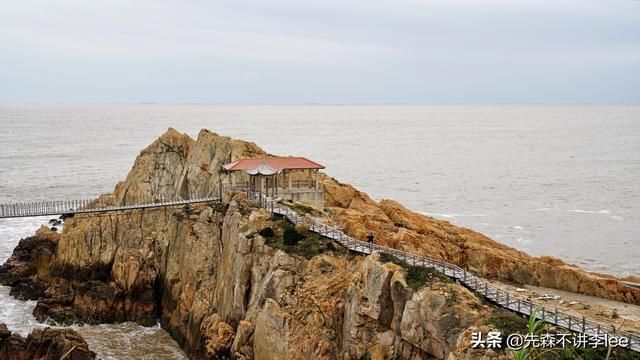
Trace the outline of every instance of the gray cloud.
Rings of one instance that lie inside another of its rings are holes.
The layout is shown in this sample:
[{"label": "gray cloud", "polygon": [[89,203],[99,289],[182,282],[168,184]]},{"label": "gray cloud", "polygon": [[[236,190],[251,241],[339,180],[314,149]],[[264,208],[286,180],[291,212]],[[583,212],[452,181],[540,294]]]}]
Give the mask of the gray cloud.
[{"label": "gray cloud", "polygon": [[300,103],[305,102],[463,103],[592,102],[640,102],[640,2],[629,0],[581,0],[545,2],[525,0],[425,0],[294,1],[290,0],[224,2],[159,0],[92,2],[74,0],[24,1],[2,3],[0,14],[0,102],[81,101],[256,102]]}]

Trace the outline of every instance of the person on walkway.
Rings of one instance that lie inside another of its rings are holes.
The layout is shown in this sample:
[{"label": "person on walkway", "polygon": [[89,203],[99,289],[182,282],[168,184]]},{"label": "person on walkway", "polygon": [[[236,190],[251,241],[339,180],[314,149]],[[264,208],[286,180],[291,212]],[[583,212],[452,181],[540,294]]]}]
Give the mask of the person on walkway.
[{"label": "person on walkway", "polygon": [[367,241],[369,244],[370,249],[370,253],[372,253],[372,246],[375,240],[374,234],[370,232],[367,236]]},{"label": "person on walkway", "polygon": [[372,234],[374,233],[369,233],[367,236],[367,240],[369,244],[373,244],[375,239],[374,235]]}]

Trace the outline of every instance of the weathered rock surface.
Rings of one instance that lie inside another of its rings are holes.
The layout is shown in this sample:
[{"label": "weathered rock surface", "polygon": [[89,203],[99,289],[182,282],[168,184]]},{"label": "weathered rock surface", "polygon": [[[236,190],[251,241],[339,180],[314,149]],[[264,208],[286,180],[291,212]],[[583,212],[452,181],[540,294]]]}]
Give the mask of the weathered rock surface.
[{"label": "weathered rock surface", "polygon": [[39,298],[48,287],[49,271],[49,264],[55,253],[58,241],[60,236],[45,226],[42,226],[35,235],[21,240],[11,256],[4,265],[0,266],[0,284],[7,285],[12,287],[10,294],[21,300],[35,300]]},{"label": "weathered rock surface", "polygon": [[[33,237],[22,240],[7,263],[0,268],[0,281],[13,286],[16,296],[39,300],[34,313],[41,320],[49,318],[62,323],[135,321],[147,326],[159,321],[193,359],[254,359],[361,358],[382,359],[473,358],[477,353],[488,359],[501,358],[504,354],[469,351],[469,330],[483,326],[488,310],[474,295],[456,284],[435,282],[417,290],[407,287],[404,270],[393,264],[380,262],[376,255],[365,258],[332,251],[307,259],[275,249],[258,233],[262,228],[278,226],[268,213],[249,204],[242,194],[228,194],[223,203],[161,208],[68,217],[61,234],[42,229]],[[393,201],[376,202],[354,188],[323,177],[327,205],[350,234],[360,238],[373,230],[379,243],[451,261],[485,276],[558,287],[637,303],[639,294],[619,286],[616,279],[591,275],[555,260],[534,258],[497,243],[477,233],[411,212]],[[220,165],[244,157],[266,154],[254,144],[235,140],[203,130],[196,141],[171,129],[141,153],[125,181],[118,183],[113,193],[100,196],[101,203],[122,204],[144,197],[172,197],[176,194],[211,194],[224,176]]]},{"label": "weathered rock surface", "polygon": [[58,360],[62,359],[73,360],[82,360],[95,359],[96,354],[90,351],[87,344],[78,333],[70,329],[63,329],[41,328],[35,329],[30,333],[26,339],[18,334],[12,334],[4,324],[0,324],[0,360],[28,360],[32,359],[47,360]]},{"label": "weathered rock surface", "polygon": [[365,241],[368,233],[373,232],[379,244],[443,260],[456,264],[484,277],[523,284],[553,288],[640,305],[640,290],[625,285],[613,276],[590,273],[551,257],[533,257],[515,249],[499,243],[481,234],[469,229],[458,227],[447,222],[412,212],[394,200],[373,201],[367,194],[361,192],[349,185],[342,184],[332,178],[324,176],[322,180],[326,195],[325,205],[331,209],[340,223],[344,225],[348,234]]}]

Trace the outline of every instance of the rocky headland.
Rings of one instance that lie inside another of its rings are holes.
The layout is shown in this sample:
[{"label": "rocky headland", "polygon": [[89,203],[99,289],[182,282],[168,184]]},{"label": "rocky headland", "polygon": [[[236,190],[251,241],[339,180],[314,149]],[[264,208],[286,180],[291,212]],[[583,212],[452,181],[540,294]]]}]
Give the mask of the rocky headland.
[{"label": "rocky headland", "polygon": [[5,324],[0,324],[0,360],[27,360],[31,359],[48,360],[91,360],[96,358],[96,354],[90,351],[87,344],[78,333],[70,329],[65,329],[41,328],[35,329],[25,338],[18,334],[14,334],[7,328]]},{"label": "rocky headland", "polygon": [[[161,323],[192,359],[284,359],[321,358],[492,359],[509,358],[509,352],[469,348],[470,332],[497,328],[495,319],[506,316],[466,289],[435,273],[413,273],[403,263],[375,255],[364,257],[352,254],[301,228],[295,228],[248,201],[243,193],[227,193],[222,203],[159,208],[68,217],[60,234],[44,226],[34,236],[21,240],[12,257],[0,268],[0,282],[12,286],[12,294],[18,298],[38,300],[34,313],[42,322],[50,319],[60,324],[134,321],[144,325]],[[373,201],[368,195],[323,174],[320,180],[325,194],[325,208],[313,212],[327,222],[340,225],[347,233],[362,240],[372,231],[380,244],[452,262],[476,274],[503,282],[547,287],[639,305],[640,290],[624,285],[614,277],[586,272],[552,257],[536,258],[496,242],[476,232],[412,212],[393,200]],[[140,153],[126,179],[117,184],[113,192],[99,197],[101,204],[123,204],[134,198],[207,193],[216,188],[222,177],[221,165],[241,158],[269,155],[255,144],[218,135],[203,129],[196,140],[171,129]],[[300,235],[299,245],[282,244],[288,230]]]}]

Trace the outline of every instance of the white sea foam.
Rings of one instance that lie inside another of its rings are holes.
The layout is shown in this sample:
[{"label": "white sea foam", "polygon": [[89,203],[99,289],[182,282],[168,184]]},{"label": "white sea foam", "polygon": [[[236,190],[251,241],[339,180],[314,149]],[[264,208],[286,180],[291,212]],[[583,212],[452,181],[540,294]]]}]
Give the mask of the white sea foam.
[{"label": "white sea foam", "polygon": [[[186,359],[185,355],[174,340],[163,330],[159,326],[149,327],[144,327],[134,323],[125,323],[121,324],[107,324],[92,326],[87,325],[83,326],[75,325],[71,327],[78,331],[88,343],[91,349],[97,353],[99,358],[107,360],[116,359]],[[10,330],[24,336],[28,335],[34,328],[48,326],[45,324],[39,323],[32,314],[37,301],[20,301],[9,295],[10,287],[0,286],[0,323],[5,323]],[[11,254],[20,239],[32,235],[42,224],[47,224],[49,217],[0,219],[0,262],[4,262]]]},{"label": "white sea foam", "polygon": [[610,210],[606,209],[598,210],[588,210],[575,209],[569,211],[571,212],[583,214],[607,215],[611,219],[617,221],[622,221],[626,220],[622,216],[618,215],[612,215]]},{"label": "white sea foam", "polygon": [[602,214],[609,215],[610,213],[610,211],[606,209],[600,210],[586,210],[578,209],[574,209],[570,212],[589,214]]},{"label": "white sea foam", "polygon": [[475,214],[453,213],[436,213],[424,212],[420,211],[417,213],[427,216],[438,218],[444,218],[448,219],[462,217],[484,217],[487,215],[483,214]]}]

